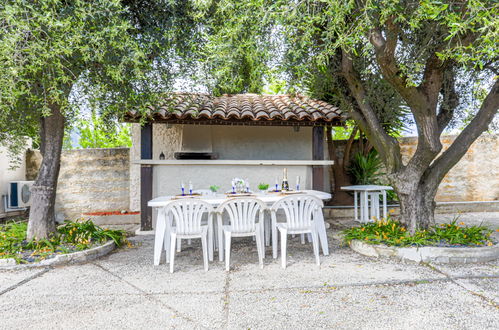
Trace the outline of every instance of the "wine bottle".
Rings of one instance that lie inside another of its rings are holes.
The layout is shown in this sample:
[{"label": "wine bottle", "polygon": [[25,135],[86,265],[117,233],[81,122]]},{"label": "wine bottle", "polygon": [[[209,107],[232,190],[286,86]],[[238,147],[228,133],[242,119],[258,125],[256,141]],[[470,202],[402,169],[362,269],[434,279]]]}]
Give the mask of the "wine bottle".
[{"label": "wine bottle", "polygon": [[283,173],[282,189],[282,191],[289,191],[289,185],[287,177],[287,168],[284,168]]}]

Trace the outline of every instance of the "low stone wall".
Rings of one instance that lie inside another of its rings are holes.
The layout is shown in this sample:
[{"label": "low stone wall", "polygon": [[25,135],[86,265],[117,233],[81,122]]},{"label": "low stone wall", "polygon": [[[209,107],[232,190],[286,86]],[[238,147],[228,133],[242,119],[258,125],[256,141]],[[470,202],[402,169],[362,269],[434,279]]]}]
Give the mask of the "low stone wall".
[{"label": "low stone wall", "polygon": [[[84,149],[64,151],[62,157],[61,169],[57,193],[56,210],[59,220],[66,218],[76,218],[85,213],[101,211],[119,211],[124,210],[139,211],[138,203],[140,187],[139,166],[130,164],[130,159],[138,158],[139,148],[137,142],[140,136],[140,127],[134,127],[133,132],[135,144],[131,151],[127,148],[105,149]],[[467,153],[461,160],[445,177],[438,191],[437,202],[490,201],[499,201],[499,136],[484,135],[475,142]],[[158,135],[163,137],[162,141],[155,144],[155,159],[161,150],[167,154],[167,158],[172,158],[172,153],[178,146],[179,135],[176,129],[167,129],[158,125]],[[414,152],[417,146],[417,138],[401,138],[401,148],[406,161]],[[455,137],[449,136],[441,138],[445,150],[455,138]],[[31,174],[30,163],[27,158],[27,171]],[[172,145],[164,145],[168,141],[177,141]],[[34,156],[31,152],[28,157]],[[136,216],[137,222],[140,217]]]},{"label": "low stone wall", "polygon": [[[441,202],[488,201],[499,201],[499,135],[494,135],[484,134],[474,142],[467,152],[463,157],[449,172],[444,178],[437,192],[436,201]],[[404,161],[407,161],[414,153],[417,147],[417,137],[401,138],[400,141]],[[452,144],[456,137],[454,136],[444,136],[441,140],[444,151]]]},{"label": "low stone wall", "polygon": [[[111,148],[109,149],[88,149],[66,150],[62,152],[61,165],[57,190],[56,205],[56,216],[58,221],[82,217],[85,213],[107,211],[116,211],[129,210],[130,183],[130,175],[129,148]],[[27,171],[33,171],[29,164],[33,164],[31,167],[38,167],[40,162],[27,162]],[[38,158],[40,153],[27,153],[28,158]]]}]

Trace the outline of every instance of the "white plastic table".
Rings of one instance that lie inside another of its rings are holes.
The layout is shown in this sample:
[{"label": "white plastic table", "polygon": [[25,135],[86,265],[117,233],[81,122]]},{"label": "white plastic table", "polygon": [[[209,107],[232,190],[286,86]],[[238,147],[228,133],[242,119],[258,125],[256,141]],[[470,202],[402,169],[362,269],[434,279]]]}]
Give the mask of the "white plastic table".
[{"label": "white plastic table", "polygon": [[379,218],[379,194],[383,194],[383,218],[387,218],[387,205],[386,190],[393,190],[393,188],[389,186],[373,185],[353,185],[351,186],[345,186],[340,188],[343,190],[347,190],[354,191],[354,217],[356,221],[359,221],[358,202],[358,195],[360,195],[360,223],[366,223],[372,221],[372,217],[375,216]]},{"label": "white plastic table", "polygon": [[[158,209],[158,214],[156,223],[155,234],[154,265],[159,265],[162,251],[164,250],[163,246],[167,248],[169,247],[169,229],[167,215],[163,211],[163,207],[172,201],[174,196],[162,196],[149,201],[147,206]],[[322,212],[318,212],[323,219],[318,219],[317,225],[321,227],[319,231],[319,238],[322,250],[324,255],[329,255],[328,245],[323,214]],[[268,194],[254,193],[255,197],[260,199],[270,206],[284,196],[278,193],[266,193]],[[217,194],[215,195],[210,195],[200,196],[201,199],[209,203],[214,207],[216,207],[223,202],[227,200],[226,196],[222,194]],[[303,190],[303,192],[317,197],[322,200],[327,200],[331,199],[331,194],[324,192],[312,190]],[[168,258],[168,252],[166,256]]]}]

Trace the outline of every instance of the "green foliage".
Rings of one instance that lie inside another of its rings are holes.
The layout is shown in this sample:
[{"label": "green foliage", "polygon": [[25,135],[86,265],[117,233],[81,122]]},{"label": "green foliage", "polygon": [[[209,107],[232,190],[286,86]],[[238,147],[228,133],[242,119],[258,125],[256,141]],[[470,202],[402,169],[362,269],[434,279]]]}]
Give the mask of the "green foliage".
[{"label": "green foliage", "polygon": [[[131,139],[130,124],[120,123],[105,123],[102,118],[93,113],[90,120],[82,119],[76,122],[74,126],[76,134],[79,134],[78,144],[80,148],[106,148],[131,147],[132,143]],[[62,146],[66,149],[73,149],[70,140],[69,143]],[[67,133],[65,137],[65,143],[68,139]]]},{"label": "green foliage", "polygon": [[465,226],[461,221],[458,225],[457,219],[447,224],[431,226],[428,230],[416,231],[414,235],[410,235],[404,226],[399,222],[389,218],[386,220],[379,220],[375,222],[364,224],[358,227],[351,228],[344,231],[344,240],[348,243],[352,240],[361,240],[371,244],[383,244],[391,246],[475,246],[493,245],[493,243],[490,237],[492,231],[484,226]]},{"label": "green foliage", "polygon": [[183,66],[182,57],[191,52],[197,39],[192,32],[196,26],[190,13],[191,7],[185,1],[137,0],[95,0],[83,1],[41,0],[37,1],[5,0],[0,3],[0,144],[9,146],[12,153],[18,154],[23,151],[24,137],[31,137],[38,145],[40,117],[51,115],[54,108],[59,108],[66,119],[66,126],[71,126],[80,108],[88,108],[103,115],[102,119],[107,125],[122,117],[124,111],[132,109],[145,113],[147,105],[156,104],[160,92],[164,92]]},{"label": "green foliage", "polygon": [[259,183],[258,185],[258,189],[262,191],[264,191],[268,190],[269,186],[269,184],[263,183]]},{"label": "green foliage", "polygon": [[219,189],[220,187],[217,185],[212,185],[208,188],[213,192],[216,193]]},{"label": "green foliage", "polygon": [[[269,50],[275,43],[275,38],[267,38],[272,32],[274,25],[267,11],[261,9],[270,1],[223,1],[195,1],[198,22],[206,28],[201,29],[204,42],[201,49],[202,54],[201,65],[203,77],[206,73],[210,77],[204,79],[210,89],[215,95],[227,93],[262,93],[265,79],[268,78],[269,66],[273,59],[273,54]],[[278,80],[268,79],[272,82],[268,88],[273,94],[283,91]]]},{"label": "green foliage", "polygon": [[125,231],[117,230],[104,229],[96,225],[90,220],[76,222],[66,221],[63,225],[59,226],[56,233],[49,239],[26,241],[27,222],[12,221],[0,226],[0,258],[14,258],[19,263],[23,263],[37,261],[45,259],[54,254],[61,254],[84,250],[111,240],[119,247],[126,243]]},{"label": "green foliage", "polygon": [[379,157],[377,152],[375,150],[371,150],[367,155],[363,155],[361,152],[355,153],[353,158],[348,169],[348,173],[352,176],[353,182],[355,184],[360,185],[379,184],[379,177],[383,174],[379,172],[382,168],[382,163]]}]

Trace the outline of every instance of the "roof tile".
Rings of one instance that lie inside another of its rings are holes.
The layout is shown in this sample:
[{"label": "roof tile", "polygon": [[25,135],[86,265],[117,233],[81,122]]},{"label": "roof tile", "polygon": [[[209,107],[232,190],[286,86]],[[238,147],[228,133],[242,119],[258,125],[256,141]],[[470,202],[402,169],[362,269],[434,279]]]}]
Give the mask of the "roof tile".
[{"label": "roof tile", "polygon": [[[155,121],[173,121],[220,120],[229,122],[238,121],[287,121],[309,123],[329,123],[342,121],[345,117],[338,108],[323,101],[311,99],[301,95],[267,95],[243,94],[212,96],[207,94],[175,93],[166,98],[164,102],[159,106],[151,109],[151,114]],[[127,120],[133,121],[137,119],[138,115],[134,110],[127,113]]]}]

